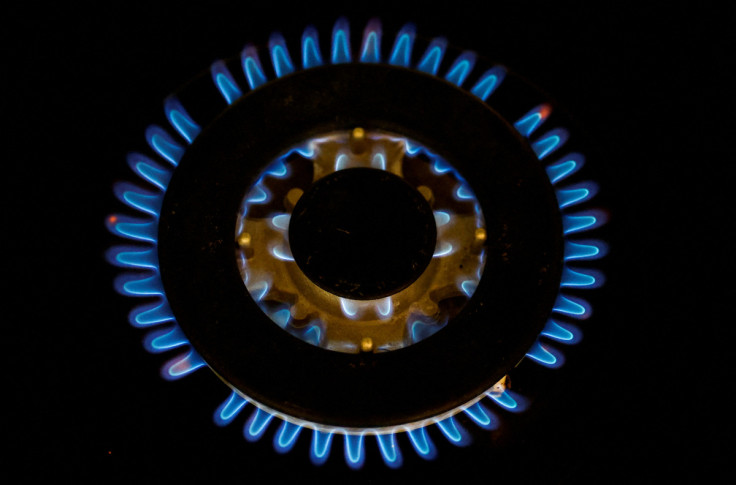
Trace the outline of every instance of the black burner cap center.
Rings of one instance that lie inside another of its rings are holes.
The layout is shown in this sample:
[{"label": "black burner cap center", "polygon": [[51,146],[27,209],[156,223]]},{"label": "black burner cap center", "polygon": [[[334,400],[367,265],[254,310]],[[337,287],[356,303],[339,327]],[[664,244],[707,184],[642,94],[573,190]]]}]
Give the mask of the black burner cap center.
[{"label": "black burner cap center", "polygon": [[395,293],[407,287],[421,275],[431,260],[436,244],[436,226],[432,210],[420,193],[398,176],[383,170],[367,168],[352,168],[335,172],[318,180],[300,198],[292,214],[289,229],[291,251],[299,267],[318,287],[342,297],[359,300],[378,299]]}]

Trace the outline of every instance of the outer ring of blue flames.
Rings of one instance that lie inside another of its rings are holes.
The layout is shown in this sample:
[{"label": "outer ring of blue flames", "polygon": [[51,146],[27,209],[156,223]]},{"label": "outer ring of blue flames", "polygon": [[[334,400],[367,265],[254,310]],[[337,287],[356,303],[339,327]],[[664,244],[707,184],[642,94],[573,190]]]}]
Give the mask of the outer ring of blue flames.
[{"label": "outer ring of blue flames", "polygon": [[[129,167],[152,189],[144,190],[131,183],[116,183],[115,192],[120,201],[144,217],[110,215],[106,224],[112,233],[134,244],[114,246],[106,253],[111,264],[135,271],[121,274],[115,279],[115,287],[122,295],[152,299],[153,303],[139,305],[129,314],[133,326],[150,329],[144,341],[145,349],[155,353],[184,348],[185,352],[165,362],[161,374],[167,380],[177,379],[208,365],[194,350],[176,322],[160,280],[157,253],[158,218],[163,197],[174,169],[190,144],[194,142],[201,128],[174,96],[165,99],[164,112],[176,135],[154,124],[146,130],[146,141],[157,158],[135,153],[128,156]],[[549,104],[542,104],[532,108],[514,123],[515,129],[527,139],[554,187],[562,216],[565,262],[558,296],[548,323],[525,357],[545,367],[556,368],[564,362],[563,353],[548,344],[548,340],[564,344],[574,344],[581,339],[580,329],[572,322],[590,317],[592,307],[583,299],[562,293],[567,289],[592,289],[604,284],[600,271],[571,267],[576,262],[602,258],[608,250],[606,244],[597,239],[573,239],[605,223],[605,213],[594,209],[573,211],[575,207],[590,201],[598,191],[595,183],[585,182],[559,186],[583,166],[585,159],[580,153],[557,155],[570,136],[564,128],[556,128],[533,137],[552,111]],[[436,449],[426,429],[434,424],[449,442],[459,446],[469,444],[469,434],[454,417],[462,412],[480,428],[492,430],[498,426],[498,417],[482,403],[485,398],[505,411],[518,412],[526,408],[525,398],[509,390],[492,388],[464,405],[432,419],[388,428],[366,429],[341,429],[299,420],[253,401],[234,390],[215,412],[214,421],[221,426],[230,424],[249,402],[255,407],[244,428],[244,437],[251,442],[262,438],[274,417],[282,421],[274,437],[274,448],[279,454],[292,450],[303,428],[313,429],[310,458],[317,466],[328,459],[335,434],[343,435],[345,458],[348,467],[360,468],[365,462],[365,435],[374,435],[384,463],[391,468],[400,467],[403,459],[396,435],[405,432],[413,448],[421,458],[430,459],[436,455]],[[439,72],[447,47],[445,38],[433,38],[417,62],[412,62],[416,28],[409,23],[398,31],[387,59],[380,54],[383,35],[380,22],[372,20],[365,27],[359,51],[355,56],[351,48],[349,23],[341,17],[333,27],[328,57],[323,57],[317,30],[309,26],[302,34],[299,55],[302,70],[330,63],[383,63],[424,72],[467,90],[485,103],[504,81],[506,70],[501,66],[494,66],[482,73],[470,88],[463,86],[476,65],[476,54],[467,51],[460,54],[443,75]],[[235,79],[224,61],[215,61],[210,68],[213,85],[229,106],[243,95],[243,89]],[[282,35],[274,32],[268,42],[269,59],[277,79],[298,70]],[[249,43],[241,52],[241,65],[250,91],[268,82],[257,48]]]}]

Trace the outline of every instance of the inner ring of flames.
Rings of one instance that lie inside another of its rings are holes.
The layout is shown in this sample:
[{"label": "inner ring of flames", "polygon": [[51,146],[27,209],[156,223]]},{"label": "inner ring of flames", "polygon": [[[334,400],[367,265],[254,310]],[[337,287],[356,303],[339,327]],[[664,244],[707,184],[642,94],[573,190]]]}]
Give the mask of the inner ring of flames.
[{"label": "inner ring of flames", "polygon": [[[485,222],[478,202],[469,186],[449,164],[424,148],[401,137],[376,131],[367,133],[360,127],[348,132],[338,132],[311,140],[297,150],[292,150],[265,169],[254,186],[246,194],[238,221],[236,255],[243,279],[250,294],[264,312],[280,327],[304,341],[323,348],[345,352],[378,352],[394,350],[416,343],[436,333],[460,310],[475,291],[484,267]],[[359,167],[385,171],[419,184],[415,187],[433,210],[438,240],[431,260],[419,277],[405,288],[379,299],[358,300],[339,296],[319,287],[300,270],[290,249],[289,224],[292,212],[303,190],[295,185],[279,183],[275,190],[268,188],[269,180],[288,180],[294,165],[311,168],[313,182],[337,171]]]}]

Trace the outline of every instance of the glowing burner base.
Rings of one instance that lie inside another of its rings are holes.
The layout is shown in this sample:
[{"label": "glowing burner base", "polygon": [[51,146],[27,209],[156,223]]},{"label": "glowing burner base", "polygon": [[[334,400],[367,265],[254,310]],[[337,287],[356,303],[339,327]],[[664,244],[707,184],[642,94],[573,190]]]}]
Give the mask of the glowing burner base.
[{"label": "glowing burner base", "polygon": [[245,195],[238,221],[236,256],[247,288],[260,307],[277,325],[302,340],[327,349],[353,353],[396,350],[418,342],[436,333],[463,308],[474,292],[482,275],[486,235],[484,219],[471,187],[446,161],[398,135],[355,128],[351,131],[337,132],[310,140],[277,159],[261,173],[256,184]]}]

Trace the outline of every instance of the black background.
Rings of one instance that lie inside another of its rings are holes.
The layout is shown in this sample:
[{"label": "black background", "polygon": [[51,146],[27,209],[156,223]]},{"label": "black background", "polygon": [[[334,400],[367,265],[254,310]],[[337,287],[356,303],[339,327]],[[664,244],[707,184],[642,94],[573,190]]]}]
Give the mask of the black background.
[{"label": "black background", "polygon": [[[228,483],[306,480],[376,482],[434,479],[451,483],[463,480],[560,483],[650,482],[665,477],[679,483],[713,475],[730,449],[729,419],[719,417],[729,398],[733,333],[729,308],[734,296],[732,247],[733,207],[725,190],[733,175],[727,120],[733,111],[733,95],[724,90],[733,67],[733,36],[725,26],[735,11],[697,8],[685,2],[601,7],[588,2],[472,6],[451,1],[435,8],[425,4],[390,7],[372,3],[358,6],[210,5],[199,7],[111,4],[101,8],[35,6],[6,11],[3,35],[3,110],[6,128],[3,186],[5,333],[6,376],[11,376],[3,397],[12,404],[2,427],[12,453],[3,472],[17,482],[92,483]],[[413,20],[423,36],[445,35],[454,45],[478,51],[534,80],[574,114],[579,124],[576,136],[586,136],[592,148],[588,161],[603,189],[600,201],[612,214],[607,231],[612,250],[604,264],[609,281],[595,296],[595,315],[585,323],[583,344],[568,350],[564,368],[546,373],[544,391],[527,414],[509,418],[499,433],[478,433],[472,447],[458,450],[438,442],[440,457],[426,464],[403,442],[405,465],[399,472],[385,469],[372,444],[365,468],[355,473],[344,467],[339,439],[326,466],[314,469],[308,461],[306,432],[295,450],[283,457],[272,452],[269,438],[253,445],[241,438],[242,421],[221,430],[211,423],[212,410],[228,395],[223,385],[206,371],[170,384],[156,374],[165,357],[147,355],[140,344],[144,333],[126,324],[130,302],[112,291],[113,269],[104,262],[103,252],[116,240],[105,232],[104,216],[121,209],[111,193],[113,181],[132,178],[124,161],[127,151],[145,149],[144,127],[162,119],[162,99],[217,58],[237,55],[246,41],[264,42],[273,29],[297,35],[306,24],[315,23],[324,37],[340,14],[349,16],[356,36],[368,18],[376,15],[394,27]]]}]

